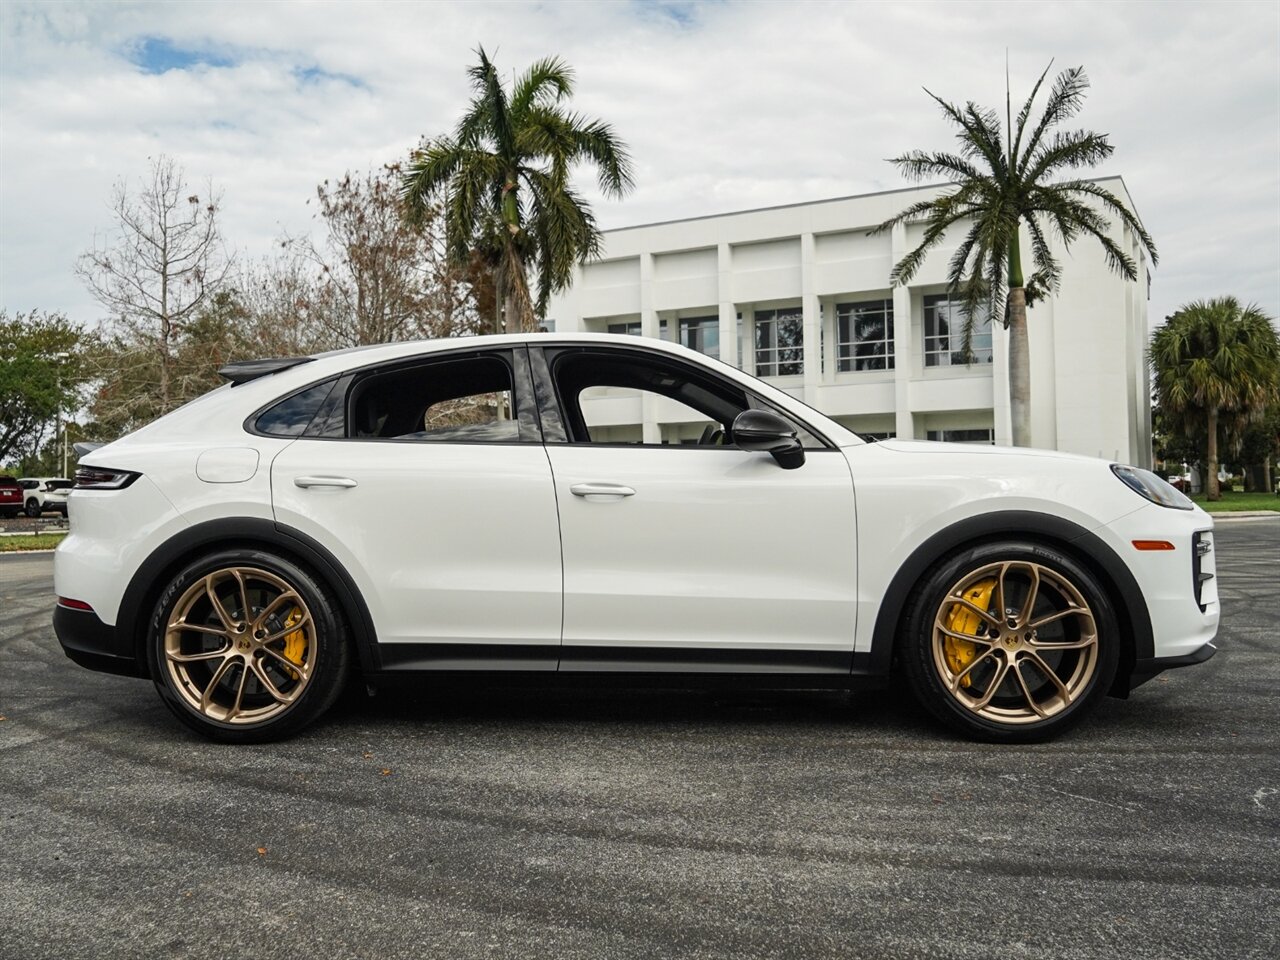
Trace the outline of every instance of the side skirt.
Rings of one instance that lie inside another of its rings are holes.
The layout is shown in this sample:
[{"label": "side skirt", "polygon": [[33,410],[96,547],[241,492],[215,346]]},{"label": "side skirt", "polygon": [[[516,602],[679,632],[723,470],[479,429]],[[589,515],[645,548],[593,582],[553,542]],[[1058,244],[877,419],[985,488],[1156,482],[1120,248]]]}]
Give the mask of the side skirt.
[{"label": "side skirt", "polygon": [[427,643],[379,645],[380,671],[366,672],[364,680],[371,685],[429,682],[435,677],[446,683],[471,679],[477,682],[522,685],[689,687],[714,685],[827,689],[874,689],[883,686],[887,677],[873,674],[870,655],[836,651],[583,646]]}]

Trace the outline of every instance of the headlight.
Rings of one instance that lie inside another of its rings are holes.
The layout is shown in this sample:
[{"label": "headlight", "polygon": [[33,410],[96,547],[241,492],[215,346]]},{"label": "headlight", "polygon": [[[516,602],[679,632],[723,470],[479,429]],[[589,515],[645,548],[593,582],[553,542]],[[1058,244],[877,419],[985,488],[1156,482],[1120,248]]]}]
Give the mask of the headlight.
[{"label": "headlight", "polygon": [[1161,506],[1183,510],[1193,509],[1194,505],[1191,500],[1171,485],[1150,471],[1125,465],[1112,464],[1111,469],[1116,476],[1129,487],[1144,498]]},{"label": "headlight", "polygon": [[115,490],[127,487],[139,477],[139,473],[97,467],[83,466],[77,469],[75,477],[75,489]]}]

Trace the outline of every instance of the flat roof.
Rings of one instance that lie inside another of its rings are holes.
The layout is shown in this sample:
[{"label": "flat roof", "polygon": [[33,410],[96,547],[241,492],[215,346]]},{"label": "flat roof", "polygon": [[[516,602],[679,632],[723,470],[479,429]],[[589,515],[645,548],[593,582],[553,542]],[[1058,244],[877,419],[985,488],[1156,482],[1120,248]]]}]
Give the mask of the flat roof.
[{"label": "flat roof", "polygon": [[[820,199],[759,207],[635,224],[610,228],[600,232],[607,234],[696,221],[709,220],[780,210],[835,203],[907,192],[916,192],[955,186],[953,181],[936,183]],[[1105,177],[1085,178],[1087,182],[1098,183],[1110,180],[1119,180],[1135,215],[1141,220],[1127,186],[1119,174]]]}]

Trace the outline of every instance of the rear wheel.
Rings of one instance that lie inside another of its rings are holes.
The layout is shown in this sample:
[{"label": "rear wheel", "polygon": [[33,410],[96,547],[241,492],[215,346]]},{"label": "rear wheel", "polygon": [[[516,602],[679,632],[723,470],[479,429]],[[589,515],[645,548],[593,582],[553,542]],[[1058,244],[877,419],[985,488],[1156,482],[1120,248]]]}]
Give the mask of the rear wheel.
[{"label": "rear wheel", "polygon": [[324,586],[294,562],[259,550],[230,550],[204,557],[177,574],[162,594],[150,629],[149,652],[152,677],[163,700],[180,720],[209,738],[229,742],[259,742],[287,737],[320,716],[339,695],[350,661],[347,632],[341,615]]},{"label": "rear wheel", "polygon": [[1109,689],[1118,665],[1119,639],[1115,616],[1105,594],[1094,576],[1069,556],[1052,548],[1031,543],[1007,542],[973,547],[943,561],[926,576],[909,603],[900,647],[902,663],[916,697],[926,709],[952,727],[977,739],[1005,742],[1033,742],[1055,737],[1083,718]]}]

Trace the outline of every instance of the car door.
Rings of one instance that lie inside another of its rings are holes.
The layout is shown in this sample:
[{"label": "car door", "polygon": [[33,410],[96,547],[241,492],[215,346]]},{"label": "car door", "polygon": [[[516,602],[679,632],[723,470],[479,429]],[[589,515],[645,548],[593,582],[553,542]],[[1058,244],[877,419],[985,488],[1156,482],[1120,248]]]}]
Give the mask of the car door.
[{"label": "car door", "polygon": [[539,430],[524,347],[513,350],[451,351],[358,373],[337,384],[302,436],[276,456],[272,466],[273,506],[277,520],[318,540],[346,567],[362,592],[373,619],[384,668],[485,668],[556,669],[561,629],[561,562],[555,493]]},{"label": "car door", "polygon": [[561,670],[848,672],[851,666],[855,624],[856,544],[852,478],[844,455],[811,435],[803,466],[783,470],[772,456],[723,445],[736,413],[765,403],[703,365],[639,348],[565,347],[531,351],[559,507],[564,571],[564,625]]}]

